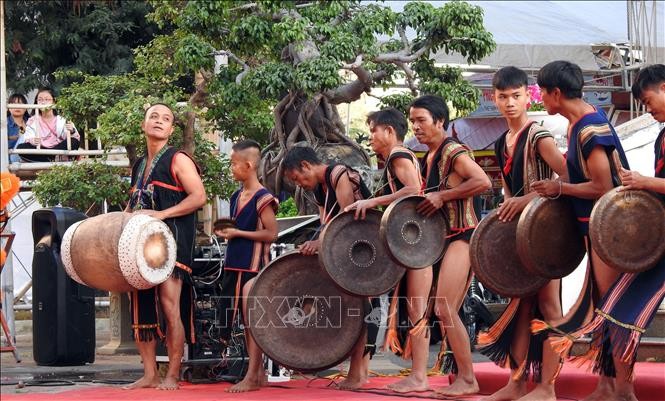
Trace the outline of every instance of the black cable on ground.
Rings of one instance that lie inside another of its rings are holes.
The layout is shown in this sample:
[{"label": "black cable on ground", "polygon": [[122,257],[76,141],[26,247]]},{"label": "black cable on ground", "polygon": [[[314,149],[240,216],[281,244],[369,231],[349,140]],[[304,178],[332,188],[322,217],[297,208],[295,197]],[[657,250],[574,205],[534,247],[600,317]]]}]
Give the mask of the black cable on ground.
[{"label": "black cable on ground", "polygon": [[97,380],[93,380],[89,383],[100,384],[121,385],[134,383],[134,381],[133,380],[125,379],[99,379]]},{"label": "black cable on ground", "polygon": [[[24,387],[47,387],[68,386],[72,386],[76,384],[74,381],[70,380],[48,379],[39,379],[37,380],[30,380],[23,382]],[[17,385],[21,385],[20,381]]]}]

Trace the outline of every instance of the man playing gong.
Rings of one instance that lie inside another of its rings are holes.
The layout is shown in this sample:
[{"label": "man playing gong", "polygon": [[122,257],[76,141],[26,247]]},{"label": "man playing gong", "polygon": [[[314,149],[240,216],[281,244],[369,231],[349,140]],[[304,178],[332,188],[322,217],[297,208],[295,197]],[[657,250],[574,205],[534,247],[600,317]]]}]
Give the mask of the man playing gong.
[{"label": "man playing gong", "polygon": [[[441,329],[445,334],[437,365],[458,375],[450,386],[434,390],[445,396],[455,396],[476,393],[479,389],[473,370],[468,334],[458,312],[470,283],[471,275],[469,249],[469,241],[474,228],[478,222],[478,216],[473,205],[473,196],[488,190],[491,186],[491,181],[479,165],[474,161],[472,152],[468,147],[455,139],[447,136],[446,132],[449,122],[449,110],[444,98],[428,95],[415,99],[409,109],[409,117],[415,135],[419,142],[427,146],[429,150],[425,156],[421,172],[425,182],[425,199],[417,208],[418,212],[429,216],[442,209],[447,217],[452,234],[448,237],[449,245],[438,269],[438,278],[436,285],[434,311],[440,322]],[[426,377],[425,367],[417,367],[422,371],[411,373],[415,377]],[[450,344],[454,357],[448,354],[446,343]],[[428,347],[428,342],[416,344],[421,347]],[[418,384],[418,388],[422,388],[423,384]]]},{"label": "man playing gong", "polygon": [[[306,146],[295,146],[286,153],[283,162],[284,173],[287,178],[305,190],[313,191],[319,210],[321,225],[325,225],[348,206],[359,200],[366,199],[371,195],[358,172],[343,164],[334,163],[329,165],[323,163],[319,158],[313,148]],[[375,344],[378,333],[378,325],[369,322],[367,327],[352,350],[349,370],[347,378],[338,384],[341,389],[357,389],[367,382],[369,367],[369,361],[375,350]],[[320,240],[314,239],[302,244],[299,249],[303,255],[312,255],[320,252]],[[372,307],[381,307],[377,302],[373,302]]]},{"label": "man playing gong", "polygon": [[[601,382],[611,383],[612,379],[610,370],[604,361],[613,361],[618,373],[623,373],[627,368],[628,374],[617,374],[612,387],[606,386],[587,399],[606,400],[637,400],[633,390],[632,375],[641,337],[656,313],[665,295],[665,257],[648,270],[637,273],[622,273],[604,297],[602,306],[595,311],[594,320],[572,335],[577,338],[590,334],[592,338],[589,352],[579,358],[591,361],[595,371],[599,371],[602,376]],[[656,120],[661,123],[665,122],[665,64],[655,64],[642,69],[632,87],[633,96],[641,101]],[[657,193],[665,202],[665,128],[659,134],[655,142],[655,177],[645,177],[635,171],[621,170],[622,190],[647,190]],[[603,344],[605,337],[610,339],[611,348]]]},{"label": "man playing gong", "polygon": [[[504,67],[495,73],[493,80],[495,104],[506,120],[509,129],[496,141],[495,150],[502,175],[504,201],[499,206],[497,213],[500,221],[508,222],[517,217],[531,200],[538,195],[529,187],[534,181],[551,178],[553,170],[562,179],[567,180],[565,159],[559,150],[551,133],[527,116],[527,106],[530,101],[528,89],[528,78],[525,72],[515,67]],[[554,394],[554,385],[547,380],[554,375],[559,365],[559,356],[545,340],[544,334],[531,335],[530,322],[535,316],[550,321],[561,318],[560,280],[552,280],[534,295],[521,298],[513,298],[502,315],[488,331],[479,335],[479,351],[503,367],[510,363],[511,377],[506,385],[486,399],[487,401],[514,400],[527,394],[526,380],[531,375],[539,388],[536,393]],[[541,381],[541,372],[546,379]]]},{"label": "man playing gong", "polygon": [[[370,143],[373,150],[384,159],[385,165],[380,191],[375,198],[360,200],[345,208],[345,211],[356,210],[356,218],[365,218],[365,211],[376,206],[387,206],[401,197],[419,194],[422,190],[422,179],[417,156],[402,144],[408,128],[408,123],[404,115],[395,108],[388,108],[368,114],[367,121],[370,132]],[[398,309],[400,289],[405,289],[407,314],[412,325],[425,318],[428,297],[432,282],[432,267],[420,269],[408,269],[405,276],[394,290],[388,318],[389,323],[386,345],[393,345],[392,350],[408,357],[411,352],[405,353],[406,343],[397,345],[394,341],[398,341],[397,324],[400,319]],[[409,341],[414,352],[412,357],[414,374],[396,383],[389,385],[388,388],[398,392],[423,391],[427,390],[426,368],[428,356],[429,335],[427,329],[418,334],[411,332]]]},{"label": "man playing gong", "polygon": [[[144,120],[141,125],[146,139],[147,154],[136,161],[132,169],[132,184],[130,201],[126,210],[146,214],[164,221],[173,232],[177,247],[176,266],[172,276],[157,287],[145,290],[136,290],[131,293],[132,325],[135,341],[144,365],[144,376],[125,388],[130,389],[152,387],[169,390],[177,389],[185,341],[194,342],[191,302],[191,270],[196,230],[196,211],[206,203],[206,193],[197,167],[191,156],[168,145],[169,138],[174,131],[175,115],[166,104],[155,104],[146,110]],[[160,384],[156,361],[156,339],[165,335],[170,367]],[[161,313],[166,321],[166,332],[161,327]]]},{"label": "man playing gong", "polygon": [[[538,80],[544,105],[550,115],[559,113],[569,121],[568,138],[568,147],[566,158],[569,182],[558,180],[541,180],[531,186],[542,196],[557,197],[564,194],[570,197],[580,230],[586,239],[591,269],[582,291],[580,298],[571,311],[556,325],[540,321],[532,327],[536,331],[550,331],[553,325],[555,334],[574,332],[580,327],[605,295],[619,276],[619,272],[609,267],[591,247],[588,237],[590,215],[596,200],[613,188],[621,184],[620,173],[622,168],[627,168],[628,164],[619,139],[604,113],[582,99],[584,78],[580,67],[567,61],[554,61],[546,65],[539,71]],[[629,365],[615,358],[614,363],[610,361],[603,366],[606,375],[602,376],[595,391],[587,400],[599,400],[618,399],[615,394],[634,395],[634,390],[629,380],[630,374]],[[568,351],[573,344],[568,337],[563,337]],[[555,399],[554,396],[542,399]],[[616,374],[616,380],[611,380]]]}]

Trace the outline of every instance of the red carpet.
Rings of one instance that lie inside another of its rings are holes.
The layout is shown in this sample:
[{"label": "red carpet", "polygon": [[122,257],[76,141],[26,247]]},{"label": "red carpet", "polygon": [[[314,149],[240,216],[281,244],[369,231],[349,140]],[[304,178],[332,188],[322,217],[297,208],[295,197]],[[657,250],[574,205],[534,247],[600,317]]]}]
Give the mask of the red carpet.
[{"label": "red carpet", "polygon": [[[330,380],[318,379],[313,381],[297,380],[279,384],[273,387],[254,392],[238,394],[230,394],[223,391],[231,385],[227,383],[211,384],[195,384],[183,383],[180,390],[171,392],[149,389],[127,391],[117,387],[108,386],[66,391],[57,393],[3,394],[2,400],[15,400],[30,401],[34,400],[57,401],[81,400],[92,401],[139,400],[172,400],[195,401],[230,400],[260,401],[267,400],[343,400],[347,401],[366,400],[404,400],[404,396],[400,396],[381,389],[387,384],[399,379],[394,377],[371,378],[370,383],[361,391],[352,392],[335,390],[328,387]],[[638,363],[635,369],[635,384],[637,396],[640,401],[662,401],[665,397],[665,363]],[[578,400],[589,394],[595,387],[597,377],[581,369],[566,364],[557,383],[557,393],[560,401]],[[478,363],[474,365],[482,394],[490,394],[505,384],[509,373],[490,363]],[[430,384],[434,387],[448,385],[447,377],[430,377]],[[434,398],[433,393],[413,393],[405,396],[409,398]],[[466,401],[476,401],[482,397],[478,395],[459,398]]]}]

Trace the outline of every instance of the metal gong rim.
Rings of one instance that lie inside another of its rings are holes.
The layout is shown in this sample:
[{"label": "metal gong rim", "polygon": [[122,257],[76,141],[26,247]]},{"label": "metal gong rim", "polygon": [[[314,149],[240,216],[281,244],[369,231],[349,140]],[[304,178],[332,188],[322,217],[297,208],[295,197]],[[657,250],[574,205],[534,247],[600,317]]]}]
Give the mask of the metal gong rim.
[{"label": "metal gong rim", "polygon": [[472,268],[481,283],[497,294],[508,297],[522,297],[534,294],[550,280],[532,274],[525,269],[517,253],[516,240],[517,219],[504,223],[498,219],[497,211],[495,210],[481,220],[475,230],[470,241],[470,254]]},{"label": "metal gong rim", "polygon": [[629,190],[620,192],[615,188],[604,195],[597,201],[591,213],[589,231],[592,246],[602,260],[611,267],[620,271],[631,273],[645,271],[655,266],[665,255],[665,204],[658,198],[649,192],[641,190]]},{"label": "metal gong rim", "polygon": [[349,293],[360,296],[376,296],[385,293],[395,286],[406,272],[404,266],[393,260],[386,246],[380,238],[379,231],[382,213],[375,210],[367,210],[365,220],[354,220],[354,211],[346,212],[339,214],[328,223],[321,234],[321,241],[319,255],[319,261],[331,278],[340,288]]},{"label": "metal gong rim", "polygon": [[336,365],[347,358],[364,329],[364,299],[347,294],[339,290],[323,270],[315,256],[306,256],[296,252],[290,252],[274,260],[258,275],[247,300],[247,311],[246,321],[251,332],[258,345],[271,359],[288,368],[304,372],[319,371]]},{"label": "metal gong rim", "polygon": [[517,227],[517,252],[525,268],[532,274],[551,279],[557,279],[567,276],[578,267],[586,252],[583,237],[579,229],[576,217],[569,200],[565,198],[552,199],[537,197],[531,200],[520,216]]},{"label": "metal gong rim", "polygon": [[407,196],[394,202],[385,210],[381,219],[380,232],[381,239],[388,249],[392,257],[401,264],[412,269],[418,269],[430,266],[437,262],[443,256],[446,246],[446,237],[449,231],[447,222],[442,212],[438,211],[429,217],[425,217],[416,211],[416,207],[425,198],[421,196]]}]

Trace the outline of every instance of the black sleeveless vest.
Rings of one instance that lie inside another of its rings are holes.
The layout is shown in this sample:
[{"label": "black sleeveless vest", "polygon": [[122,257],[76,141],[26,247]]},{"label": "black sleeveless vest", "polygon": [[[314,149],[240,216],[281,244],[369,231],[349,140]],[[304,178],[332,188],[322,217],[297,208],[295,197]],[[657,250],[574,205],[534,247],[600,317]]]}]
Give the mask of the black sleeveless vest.
[{"label": "black sleeveless vest", "polygon": [[[153,187],[153,200],[156,210],[165,210],[179,203],[186,198],[187,194],[173,172],[173,167],[175,156],[180,153],[190,156],[170,146],[161,157],[150,175],[148,185]],[[196,233],[197,214],[194,212],[189,214],[164,220],[172,232],[177,246],[177,262],[191,269]],[[133,191],[142,172],[138,170],[145,156],[137,160],[132,169],[132,189]],[[197,165],[197,171],[200,172]]]}]

